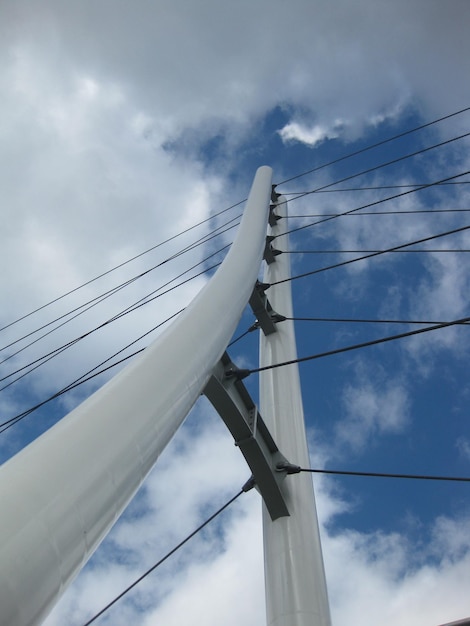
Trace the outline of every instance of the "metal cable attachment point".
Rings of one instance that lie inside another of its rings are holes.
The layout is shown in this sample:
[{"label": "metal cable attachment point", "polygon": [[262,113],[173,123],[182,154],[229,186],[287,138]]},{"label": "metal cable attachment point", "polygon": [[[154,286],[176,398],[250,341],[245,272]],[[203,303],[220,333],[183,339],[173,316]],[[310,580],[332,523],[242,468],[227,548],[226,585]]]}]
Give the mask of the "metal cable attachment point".
[{"label": "metal cable attachment point", "polygon": [[242,490],[242,491],[246,493],[247,492],[254,488],[256,486],[256,482],[254,476],[251,476],[249,480],[243,485]]},{"label": "metal cable attachment point", "polygon": [[292,474],[299,473],[302,471],[300,466],[290,463],[287,461],[282,461],[276,464],[276,470],[280,472],[285,472],[288,474]]}]

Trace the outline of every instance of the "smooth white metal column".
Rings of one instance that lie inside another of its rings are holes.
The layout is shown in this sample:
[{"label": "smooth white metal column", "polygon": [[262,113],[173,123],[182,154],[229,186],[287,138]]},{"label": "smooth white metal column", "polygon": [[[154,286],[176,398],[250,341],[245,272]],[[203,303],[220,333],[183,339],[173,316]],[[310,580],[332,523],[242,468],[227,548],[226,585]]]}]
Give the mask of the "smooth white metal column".
[{"label": "smooth white metal column", "polygon": [[[302,473],[287,476],[282,485],[290,515],[273,521],[263,506],[263,523],[267,620],[268,626],[329,626],[331,622],[312,480],[309,474]],[[260,372],[260,412],[280,450],[290,463],[305,467],[310,467],[305,427],[299,375],[297,363],[284,367]],[[277,331],[267,336],[261,333],[260,342],[260,367],[295,359],[297,355],[293,322],[287,320],[277,324]],[[271,305],[276,313],[292,318],[293,312],[290,281],[268,288],[267,296]],[[266,267],[264,282],[270,284],[290,277],[290,263],[288,253],[275,256],[275,261]],[[277,236],[272,245],[277,249],[288,252],[287,220],[281,218],[271,230],[271,234]],[[282,196],[275,211],[277,215],[286,216],[287,204]]]},{"label": "smooth white metal column", "polygon": [[56,425],[10,460],[0,468],[0,624],[4,626],[24,626],[40,623],[113,525],[140,485],[206,385],[214,367],[223,354],[250,296],[257,277],[263,253],[271,188],[272,168],[262,167],[257,171],[237,237],[224,262],[215,275],[181,315],[140,357]]}]

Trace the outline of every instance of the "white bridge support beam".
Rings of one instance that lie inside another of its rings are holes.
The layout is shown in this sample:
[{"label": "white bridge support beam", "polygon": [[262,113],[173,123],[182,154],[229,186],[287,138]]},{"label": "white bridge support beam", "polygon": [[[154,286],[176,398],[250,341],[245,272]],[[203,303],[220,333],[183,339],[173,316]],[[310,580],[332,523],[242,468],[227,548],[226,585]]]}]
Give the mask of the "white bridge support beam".
[{"label": "white bridge support beam", "polygon": [[100,543],[135,493],[201,393],[226,347],[253,290],[263,254],[268,217],[272,170],[263,166],[257,171],[236,240],[217,273],[176,321],[135,361],[61,421],[0,468],[0,624],[4,626],[24,626],[40,623]]},{"label": "white bridge support beam", "polygon": [[[312,480],[310,474],[302,473],[286,477],[281,486],[290,516],[273,520],[263,506],[263,522],[267,618],[268,626],[327,626],[331,623]],[[310,467],[306,436],[298,367],[296,363],[285,367],[260,372],[260,411],[273,438],[288,461],[301,467]],[[276,325],[276,333],[260,335],[260,367],[297,359],[293,322],[287,319]],[[268,288],[267,295],[271,306],[277,314],[292,319],[293,313],[290,281]],[[264,283],[269,284],[290,278],[290,263],[288,254],[272,254],[265,272]],[[289,251],[288,235],[284,234],[287,228],[287,220],[271,220],[271,234],[276,236],[274,243],[276,248],[282,251]],[[287,215],[287,203],[281,196],[276,203],[275,214],[283,216]]]}]

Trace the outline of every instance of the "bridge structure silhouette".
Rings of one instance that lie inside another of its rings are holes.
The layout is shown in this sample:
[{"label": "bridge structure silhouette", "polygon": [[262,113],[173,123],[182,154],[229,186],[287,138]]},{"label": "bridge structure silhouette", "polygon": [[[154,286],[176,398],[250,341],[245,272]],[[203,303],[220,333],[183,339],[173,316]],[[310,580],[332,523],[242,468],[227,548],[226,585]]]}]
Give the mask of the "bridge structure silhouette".
[{"label": "bridge structure silhouette", "polygon": [[[202,392],[206,395],[223,419],[251,469],[252,477],[243,489],[257,488],[263,498],[263,521],[267,622],[277,626],[327,626],[331,623],[312,480],[306,473],[291,479],[287,477],[309,464],[293,322],[289,256],[273,247],[273,239],[285,251],[289,250],[285,222],[287,203],[272,184],[272,169],[264,165],[256,173],[238,233],[224,262],[194,300],[140,356],[84,402],[0,468],[0,519],[3,541],[0,550],[0,624],[12,626],[41,623],[94,552],[136,492]],[[260,402],[257,408],[243,383],[244,373],[231,360],[226,350],[246,304],[250,303],[260,329]],[[258,281],[262,260],[266,262],[263,280]],[[271,364],[292,362],[281,370]]]}]

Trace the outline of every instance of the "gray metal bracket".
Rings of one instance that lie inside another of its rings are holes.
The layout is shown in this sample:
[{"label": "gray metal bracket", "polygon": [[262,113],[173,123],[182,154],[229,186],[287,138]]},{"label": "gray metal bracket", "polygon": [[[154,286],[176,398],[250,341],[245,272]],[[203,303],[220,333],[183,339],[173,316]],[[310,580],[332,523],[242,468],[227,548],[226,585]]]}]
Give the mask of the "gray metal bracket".
[{"label": "gray metal bracket", "polygon": [[275,189],[277,185],[272,185],[271,196],[271,203],[269,209],[270,209],[269,218],[269,225],[272,227],[276,225],[278,220],[282,219],[282,217],[275,214],[275,210],[278,204],[278,200],[281,196],[281,194],[277,193]]},{"label": "gray metal bracket", "polygon": [[269,235],[266,238],[265,247],[263,256],[263,260],[265,260],[268,265],[274,262],[276,256],[282,254],[282,251],[276,249],[272,246],[272,242],[275,238],[275,236]]},{"label": "gray metal bracket", "polygon": [[276,323],[285,320],[285,317],[275,312],[270,304],[268,299],[264,292],[265,289],[270,286],[257,281],[249,300],[249,303],[256,318],[258,325],[266,336],[275,332],[276,332]]},{"label": "gray metal bracket", "polygon": [[269,208],[270,209],[268,222],[271,227],[273,227],[277,225],[277,223],[282,217],[274,213],[277,206],[276,204],[271,204]]},{"label": "gray metal bracket", "polygon": [[277,186],[276,184],[273,184],[271,190],[271,202],[275,205],[277,205],[278,200],[281,196],[282,194],[279,193],[275,191],[275,190]]},{"label": "gray metal bracket", "polygon": [[224,353],[221,359],[214,369],[212,375],[203,392],[219,414],[233,436],[235,444],[239,447],[251,470],[257,487],[264,501],[272,520],[289,515],[288,510],[281,487],[281,483],[287,474],[277,468],[289,462],[281,454],[250,395],[241,379],[244,375],[244,371],[237,368],[231,360],[228,354]]}]

